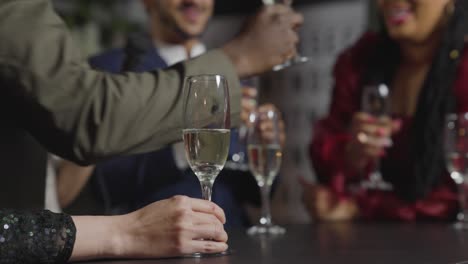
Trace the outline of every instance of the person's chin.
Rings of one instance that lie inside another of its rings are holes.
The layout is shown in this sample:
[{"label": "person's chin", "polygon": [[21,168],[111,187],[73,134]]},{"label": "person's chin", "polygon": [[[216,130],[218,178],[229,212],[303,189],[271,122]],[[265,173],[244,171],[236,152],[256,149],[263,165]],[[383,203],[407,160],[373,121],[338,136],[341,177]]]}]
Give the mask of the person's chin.
[{"label": "person's chin", "polygon": [[194,37],[194,38],[199,36],[203,33],[203,29],[200,29],[200,27],[185,27],[187,28],[183,28],[183,31],[186,36]]},{"label": "person's chin", "polygon": [[388,31],[391,38],[396,41],[407,41],[412,39],[415,35],[413,31],[402,27],[403,28],[389,29]]}]

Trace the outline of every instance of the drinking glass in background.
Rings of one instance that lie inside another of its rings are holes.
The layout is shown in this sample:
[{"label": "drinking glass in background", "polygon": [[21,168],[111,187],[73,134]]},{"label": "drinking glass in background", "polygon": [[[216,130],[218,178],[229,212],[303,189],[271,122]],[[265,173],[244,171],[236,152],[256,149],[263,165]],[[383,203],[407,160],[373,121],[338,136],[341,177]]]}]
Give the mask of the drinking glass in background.
[{"label": "drinking glass in background", "polygon": [[458,196],[460,209],[457,215],[457,221],[454,226],[458,229],[468,229],[468,217],[467,190],[468,186],[467,181],[467,169],[468,139],[468,113],[462,113],[458,114],[450,114],[446,116],[446,119],[444,131],[444,149],[446,165],[451,177],[457,185],[458,191]]},{"label": "drinking glass in background", "polygon": [[186,80],[184,92],[185,97],[184,112],[184,124],[183,135],[186,157],[191,168],[200,181],[203,198],[207,200],[211,201],[212,187],[217,176],[224,166],[227,158],[230,142],[230,114],[228,85],[226,80],[223,76],[217,75],[201,75],[189,77]]},{"label": "drinking glass in background", "polygon": [[247,143],[249,166],[251,172],[255,178],[260,189],[262,201],[261,210],[261,217],[258,225],[252,227],[247,230],[249,235],[260,234],[285,234],[285,229],[272,223],[270,207],[270,199],[271,187],[280,169],[282,158],[282,151],[280,135],[280,119],[279,114],[276,110],[270,109],[259,110],[251,113],[249,117]]},{"label": "drinking glass in background", "polygon": [[[383,84],[376,85],[369,85],[364,87],[362,94],[362,111],[367,113],[373,116],[377,119],[390,116],[390,91],[387,85]],[[389,191],[393,189],[392,184],[387,182],[384,180],[380,170],[380,160],[376,159],[373,171],[370,173],[369,178],[361,182],[362,188],[372,190],[378,190]],[[387,138],[376,142],[382,146],[390,146],[392,143],[390,138]]]},{"label": "drinking glass in background", "polygon": [[[279,71],[292,66],[299,64],[305,63],[309,61],[309,57],[302,56],[298,53],[296,56],[286,61],[282,64],[277,65],[273,67],[273,71]],[[288,6],[292,6],[293,2],[293,0],[263,0],[263,4],[266,5],[283,4]]]}]

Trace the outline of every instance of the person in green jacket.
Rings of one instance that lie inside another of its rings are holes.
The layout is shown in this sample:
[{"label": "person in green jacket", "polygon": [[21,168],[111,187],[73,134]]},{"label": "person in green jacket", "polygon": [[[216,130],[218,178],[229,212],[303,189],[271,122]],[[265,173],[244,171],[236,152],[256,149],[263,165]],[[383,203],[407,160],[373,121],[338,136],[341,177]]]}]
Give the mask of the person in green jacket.
[{"label": "person in green jacket", "polygon": [[[225,75],[231,86],[231,119],[234,126],[239,122],[240,105],[240,91],[237,79],[266,71],[295,55],[298,38],[295,28],[302,23],[303,17],[287,7],[278,5],[265,7],[255,16],[239,35],[219,49],[166,70],[140,74],[128,73],[115,75],[92,70],[77,51],[64,23],[54,12],[50,0],[0,0],[0,86],[3,92],[0,103],[2,118],[6,124],[19,127],[28,132],[51,152],[81,164],[89,164],[111,156],[152,151],[181,138],[182,82],[185,76],[212,73]],[[180,196],[152,204],[140,210],[127,215],[106,217],[92,216],[73,217],[63,214],[55,214],[45,211],[34,213],[0,210],[0,258],[3,263],[59,263],[96,258],[143,258],[177,256],[196,252],[207,253],[221,252],[227,249],[227,235],[223,228],[224,214],[220,208],[212,203]]]}]

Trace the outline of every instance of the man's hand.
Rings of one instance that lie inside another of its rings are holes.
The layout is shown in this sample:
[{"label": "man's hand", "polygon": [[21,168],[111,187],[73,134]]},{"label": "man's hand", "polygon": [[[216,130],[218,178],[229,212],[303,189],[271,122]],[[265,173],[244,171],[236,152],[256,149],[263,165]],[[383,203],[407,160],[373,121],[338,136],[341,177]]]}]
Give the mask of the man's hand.
[{"label": "man's hand", "polygon": [[257,96],[258,92],[256,88],[248,86],[243,86],[245,87],[242,87],[241,110],[241,120],[243,124],[247,124],[248,123],[249,115],[256,109],[257,105]]},{"label": "man's hand", "polygon": [[303,16],[293,11],[290,7],[283,5],[267,5],[249,21],[239,35],[223,47],[224,51],[234,64],[240,77],[242,78],[254,75],[270,70],[276,65],[280,64],[296,55],[296,46],[299,40],[296,29],[303,23]]},{"label": "man's hand", "polygon": [[278,123],[276,129],[274,122],[270,119],[261,120],[260,129],[265,140],[268,141],[276,137],[275,132],[279,134],[277,136],[281,146],[284,147],[286,142],[286,137],[285,124],[282,117],[280,112],[276,106],[272,104],[263,104],[258,107],[258,112],[263,113],[267,113],[270,111],[277,113],[278,117]]}]

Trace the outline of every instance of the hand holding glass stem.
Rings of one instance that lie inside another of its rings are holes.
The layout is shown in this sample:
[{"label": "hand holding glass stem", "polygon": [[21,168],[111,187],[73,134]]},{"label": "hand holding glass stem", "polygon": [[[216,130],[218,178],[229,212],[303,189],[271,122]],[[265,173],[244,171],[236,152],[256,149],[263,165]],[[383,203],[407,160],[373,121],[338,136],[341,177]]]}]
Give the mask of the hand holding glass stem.
[{"label": "hand holding glass stem", "polygon": [[[383,84],[376,85],[369,85],[364,87],[362,94],[362,111],[372,116],[370,121],[386,123],[390,124],[390,91],[387,85]],[[386,130],[382,127],[377,128],[376,131],[365,131],[364,126],[363,126],[361,131],[357,135],[357,140],[364,145],[374,145],[378,148],[386,147],[390,147],[392,143],[388,130]],[[362,188],[388,191],[393,189],[392,184],[385,181],[380,171],[380,158],[386,153],[382,151],[375,160],[374,170],[371,173],[368,180],[364,180],[361,184]]]},{"label": "hand holding glass stem", "polygon": [[[283,63],[277,65],[273,67],[273,71],[279,71],[290,67],[299,64],[305,63],[309,61],[309,58],[296,53],[297,54],[293,57],[287,60]],[[293,2],[293,0],[263,0],[264,5],[268,5],[281,4],[288,6],[292,6]]]}]

